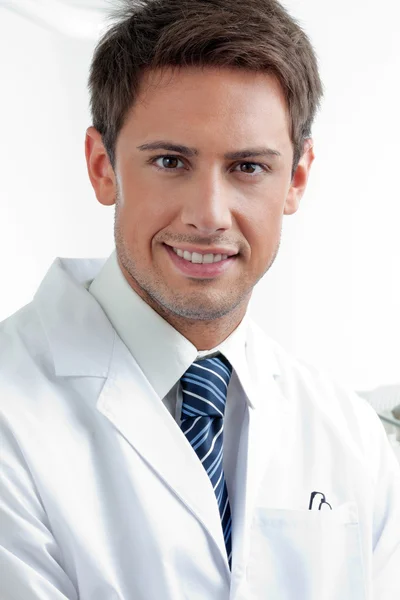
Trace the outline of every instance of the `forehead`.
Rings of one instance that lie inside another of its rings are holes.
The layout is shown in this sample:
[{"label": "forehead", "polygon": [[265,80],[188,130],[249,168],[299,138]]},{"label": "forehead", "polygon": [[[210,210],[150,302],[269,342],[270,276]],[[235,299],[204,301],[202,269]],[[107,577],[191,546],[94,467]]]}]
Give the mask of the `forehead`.
[{"label": "forehead", "polygon": [[271,143],[290,143],[289,128],[289,117],[283,89],[276,77],[267,73],[255,73],[241,69],[189,67],[148,71],[143,77],[137,99],[127,119],[127,127],[133,126],[136,135],[150,140],[154,136],[182,138],[175,141],[198,143],[208,140],[214,143],[218,141],[239,146],[266,142],[266,136]]}]

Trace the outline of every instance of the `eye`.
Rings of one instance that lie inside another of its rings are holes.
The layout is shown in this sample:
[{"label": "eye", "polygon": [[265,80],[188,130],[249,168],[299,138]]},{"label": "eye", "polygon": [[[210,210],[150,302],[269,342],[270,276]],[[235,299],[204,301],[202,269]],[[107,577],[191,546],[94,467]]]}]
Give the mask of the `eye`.
[{"label": "eye", "polygon": [[[258,163],[248,162],[242,162],[235,166],[238,167],[245,167],[245,170],[239,169],[239,172],[250,175],[257,175],[261,173],[261,172],[265,172],[268,171],[268,168]],[[258,167],[260,170],[258,171],[254,170]]]},{"label": "eye", "polygon": [[158,169],[163,170],[176,170],[180,162],[183,166],[183,161],[176,156],[161,155],[163,156],[153,157],[150,162],[155,165]]}]

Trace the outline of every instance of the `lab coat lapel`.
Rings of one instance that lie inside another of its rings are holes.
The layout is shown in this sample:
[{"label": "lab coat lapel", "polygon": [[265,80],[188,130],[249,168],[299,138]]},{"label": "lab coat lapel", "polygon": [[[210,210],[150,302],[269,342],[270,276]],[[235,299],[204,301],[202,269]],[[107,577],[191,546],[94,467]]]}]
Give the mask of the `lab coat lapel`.
[{"label": "lab coat lapel", "polygon": [[[270,349],[266,350],[264,335],[251,335],[247,348],[247,355],[251,378],[251,385],[247,389],[248,396],[254,407],[249,407],[242,429],[239,448],[235,490],[235,517],[233,525],[233,557],[245,564],[249,546],[249,539],[254,510],[263,480],[270,480],[271,495],[282,477],[279,466],[287,459],[283,455],[289,452],[289,445],[283,444],[282,439],[290,438],[293,425],[293,415],[291,405],[280,390],[276,382],[279,371],[279,366],[276,371],[267,364],[268,358],[274,359]],[[279,460],[276,459],[279,452]]]},{"label": "lab coat lapel", "polygon": [[117,334],[98,303],[85,287],[104,264],[104,260],[81,260],[56,258],[34,297],[34,304],[45,331],[56,376],[81,378],[85,381],[95,378],[104,378],[105,382],[99,397],[92,398],[85,392],[86,401],[96,403],[97,408],[115,427],[158,475],[164,483],[196,517],[208,532],[223,556],[229,573],[218,507],[211,483],[200,461],[177,424],[151,386],[129,351]]},{"label": "lab coat lapel", "polygon": [[225,559],[227,570],[226,552],[218,508],[213,488],[204,468],[179,427],[162,402],[119,337],[116,336],[114,351],[108,378],[97,403],[97,409],[104,414],[172,491],[199,520],[211,536]]}]

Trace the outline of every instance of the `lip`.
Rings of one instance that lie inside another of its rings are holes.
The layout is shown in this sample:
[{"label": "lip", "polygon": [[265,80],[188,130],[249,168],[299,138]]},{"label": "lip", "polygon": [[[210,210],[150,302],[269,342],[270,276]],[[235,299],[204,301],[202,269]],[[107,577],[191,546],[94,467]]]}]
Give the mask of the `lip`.
[{"label": "lip", "polygon": [[204,264],[192,263],[178,256],[174,251],[171,246],[164,244],[165,249],[169,256],[175,268],[179,270],[180,273],[189,277],[199,279],[206,279],[215,278],[222,275],[227,272],[228,269],[232,268],[238,256],[231,256],[224,260],[222,260],[216,263]]},{"label": "lip", "polygon": [[215,254],[228,255],[230,257],[239,254],[236,250],[225,248],[215,248],[217,247],[204,248],[189,246],[181,247],[183,246],[173,246],[168,244],[164,244],[172,249],[174,247],[183,251],[187,251],[191,253],[195,252],[203,255],[213,253],[211,254]]}]

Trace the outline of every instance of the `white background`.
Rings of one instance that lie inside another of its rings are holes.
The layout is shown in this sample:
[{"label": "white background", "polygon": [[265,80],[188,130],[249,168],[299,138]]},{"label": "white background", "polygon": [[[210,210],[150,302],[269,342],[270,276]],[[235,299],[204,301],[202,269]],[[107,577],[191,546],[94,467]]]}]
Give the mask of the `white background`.
[{"label": "white background", "polygon": [[[316,158],[311,179],[299,213],[285,218],[281,249],[273,267],[256,288],[250,310],[260,325],[289,351],[329,372],[333,377],[358,390],[400,383],[400,265],[400,196],[398,178],[400,154],[400,10],[398,0],[336,0],[332,2],[317,0],[288,0],[284,3],[307,31],[318,53],[326,97],[314,128]],[[108,256],[113,248],[114,207],[106,208],[97,203],[87,176],[84,155],[85,128],[91,124],[88,110],[87,75],[92,52],[103,23],[102,12],[108,1],[0,0],[0,177],[0,321],[29,301],[55,257]]]}]

